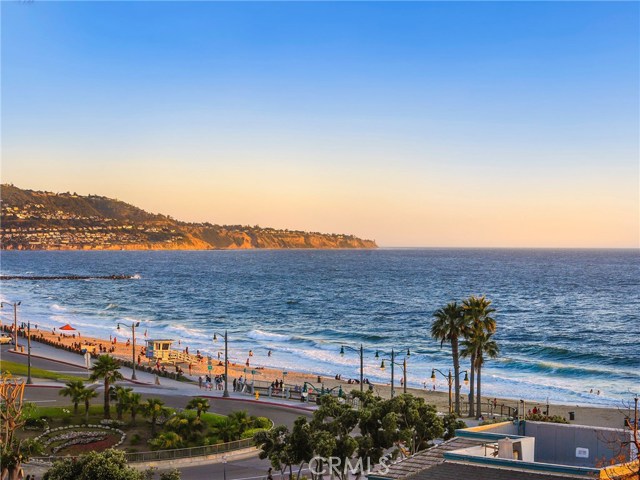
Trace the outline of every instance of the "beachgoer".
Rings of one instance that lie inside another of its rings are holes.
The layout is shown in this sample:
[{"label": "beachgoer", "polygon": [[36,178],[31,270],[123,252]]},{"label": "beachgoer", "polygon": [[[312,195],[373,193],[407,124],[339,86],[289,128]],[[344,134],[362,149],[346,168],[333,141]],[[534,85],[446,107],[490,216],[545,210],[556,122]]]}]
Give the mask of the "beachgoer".
[{"label": "beachgoer", "polygon": [[189,371],[189,375],[193,374],[192,373],[192,368],[193,364],[191,363],[189,363],[188,367]]},{"label": "beachgoer", "polygon": [[272,470],[271,466],[268,470],[267,480],[273,480]]},{"label": "beachgoer", "polygon": [[268,357],[271,357],[272,353],[272,352],[270,349],[268,352]]},{"label": "beachgoer", "polygon": [[198,382],[199,384],[199,388],[202,389],[203,380],[202,376],[199,376]]},{"label": "beachgoer", "polygon": [[249,357],[253,356],[253,354],[252,350],[249,350]]}]

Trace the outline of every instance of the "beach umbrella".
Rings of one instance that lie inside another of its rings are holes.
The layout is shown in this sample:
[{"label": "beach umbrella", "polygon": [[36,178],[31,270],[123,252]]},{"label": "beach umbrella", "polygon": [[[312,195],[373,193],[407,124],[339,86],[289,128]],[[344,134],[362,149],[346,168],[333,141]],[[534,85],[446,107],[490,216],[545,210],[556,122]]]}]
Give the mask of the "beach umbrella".
[{"label": "beach umbrella", "polygon": [[67,324],[59,328],[59,330],[68,331],[73,331],[77,330],[70,325],[71,324]]}]

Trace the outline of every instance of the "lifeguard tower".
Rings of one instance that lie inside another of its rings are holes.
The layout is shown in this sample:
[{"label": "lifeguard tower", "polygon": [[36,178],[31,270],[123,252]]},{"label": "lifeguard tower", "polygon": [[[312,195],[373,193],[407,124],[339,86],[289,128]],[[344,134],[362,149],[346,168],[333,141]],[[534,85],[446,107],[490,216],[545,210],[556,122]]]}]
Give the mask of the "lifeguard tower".
[{"label": "lifeguard tower", "polygon": [[171,349],[171,344],[175,341],[171,339],[150,339],[146,341],[146,357],[151,360],[159,361],[161,363],[171,363],[175,364],[184,363],[189,363],[192,361],[190,355],[183,352]]},{"label": "lifeguard tower", "polygon": [[175,340],[169,339],[149,339],[145,340],[146,344],[146,358],[162,362],[170,362],[172,354],[171,345]]}]

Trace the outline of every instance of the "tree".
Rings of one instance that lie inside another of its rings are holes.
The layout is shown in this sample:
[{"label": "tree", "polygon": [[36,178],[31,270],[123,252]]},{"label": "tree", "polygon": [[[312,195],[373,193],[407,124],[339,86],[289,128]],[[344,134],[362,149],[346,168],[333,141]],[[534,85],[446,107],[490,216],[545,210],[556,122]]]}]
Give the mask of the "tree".
[{"label": "tree", "polygon": [[455,431],[458,429],[463,429],[468,427],[465,422],[457,418],[455,414],[449,414],[443,417],[443,423],[445,431],[443,438],[445,441],[455,437]]},{"label": "tree", "polygon": [[431,336],[441,342],[441,347],[447,341],[451,346],[454,372],[455,390],[455,411],[459,416],[460,412],[460,381],[459,377],[460,369],[459,361],[460,357],[459,350],[459,339],[464,338],[468,330],[468,325],[465,319],[463,307],[455,302],[450,302],[444,307],[439,309],[433,314],[434,320],[431,327]]},{"label": "tree", "polygon": [[83,395],[85,390],[87,390],[82,380],[72,380],[67,382],[65,387],[59,390],[59,395],[69,397],[74,406],[74,415],[78,415],[78,408],[79,404],[83,399]]},{"label": "tree", "polygon": [[240,438],[244,432],[252,426],[253,421],[246,411],[233,411],[228,416],[231,420],[233,422],[237,425],[238,435]]},{"label": "tree", "polygon": [[493,333],[488,333],[483,330],[476,330],[468,340],[463,341],[463,356],[473,356],[475,362],[473,366],[477,372],[476,382],[477,386],[476,392],[477,394],[477,409],[476,413],[478,418],[482,415],[481,408],[481,372],[485,357],[492,358],[496,358],[499,351],[496,341],[492,339]]},{"label": "tree", "polygon": [[82,401],[84,401],[85,411],[85,423],[89,423],[89,418],[90,400],[98,396],[98,393],[93,390],[89,389],[85,389],[82,393],[81,398]]},{"label": "tree", "polygon": [[22,407],[29,405],[23,403],[23,397],[25,384],[23,380],[15,379],[8,375],[1,375],[0,380],[0,422],[2,432],[0,436],[0,478],[8,480],[18,480],[21,476],[21,464],[28,461],[31,456],[41,453],[43,446],[38,442],[30,439],[24,440],[18,439],[13,435],[26,423],[26,413]]},{"label": "tree", "polygon": [[240,438],[239,426],[235,420],[229,417],[225,417],[220,423],[217,428],[217,432],[221,439],[225,442],[229,442]]},{"label": "tree", "polygon": [[129,408],[131,415],[131,421],[132,425],[136,426],[136,414],[140,411],[142,399],[141,394],[132,392],[129,396],[128,401],[127,407]]},{"label": "tree", "polygon": [[163,471],[160,475],[160,480],[180,480],[181,478],[180,471],[176,469],[175,469],[164,472]]},{"label": "tree", "polygon": [[172,417],[165,423],[164,427],[165,429],[176,433],[182,437],[182,439],[193,442],[200,440],[205,429],[205,426],[199,417],[192,417],[185,413],[181,413]]},{"label": "tree", "polygon": [[[494,333],[496,328],[496,322],[492,315],[495,311],[491,306],[491,301],[484,296],[480,297],[472,296],[467,299],[463,300],[463,306],[464,318],[468,328],[464,339],[469,340],[480,332]],[[469,407],[469,416],[474,418],[475,414],[474,396],[476,356],[473,350],[468,350],[467,353],[470,358],[470,384]],[[481,414],[481,397],[479,395],[477,401],[478,418]]]},{"label": "tree", "polygon": [[291,435],[287,427],[282,424],[270,430],[258,432],[254,438],[256,444],[261,450],[259,453],[259,459],[269,459],[272,467],[281,471],[281,478],[287,469],[289,469],[289,479],[293,480],[292,470],[292,466],[294,462],[291,453]]},{"label": "tree", "polygon": [[104,419],[110,419],[110,386],[116,382],[123,379],[123,377],[119,370],[120,369],[119,362],[112,356],[106,354],[99,356],[91,369],[92,372],[90,378],[93,382],[102,378],[104,382]]},{"label": "tree", "polygon": [[124,411],[127,409],[133,389],[129,387],[116,386],[114,393],[116,403],[116,407],[117,419],[121,421]]},{"label": "tree", "polygon": [[51,468],[44,474],[43,480],[67,480],[71,479],[78,480],[145,480],[146,474],[128,466],[124,452],[112,449],[109,449],[99,453],[95,452],[91,452],[78,458],[69,458],[55,462]]},{"label": "tree", "polygon": [[186,409],[195,409],[197,417],[200,418],[201,414],[209,410],[210,406],[208,400],[200,397],[197,397],[190,399],[186,406]]},{"label": "tree", "polygon": [[149,398],[143,405],[144,411],[146,416],[151,417],[151,431],[152,435],[154,437],[156,428],[157,421],[160,416],[166,412],[166,409],[162,400],[155,398]]}]

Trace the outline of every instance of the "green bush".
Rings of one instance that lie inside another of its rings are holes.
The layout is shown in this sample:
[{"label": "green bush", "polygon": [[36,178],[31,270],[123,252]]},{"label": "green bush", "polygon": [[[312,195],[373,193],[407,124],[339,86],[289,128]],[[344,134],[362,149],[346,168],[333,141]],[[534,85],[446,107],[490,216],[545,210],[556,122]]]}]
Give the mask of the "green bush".
[{"label": "green bush", "polygon": [[40,418],[27,418],[25,421],[25,427],[30,428],[43,428],[46,426],[46,422],[44,419]]},{"label": "green bush", "polygon": [[526,420],[544,422],[555,423],[566,424],[570,423],[564,417],[557,415],[552,416],[548,416],[540,414],[530,414],[532,415],[527,415]]},{"label": "green bush", "polygon": [[134,434],[133,434],[130,441],[131,445],[137,445],[140,443],[141,439],[140,435],[136,433]]},{"label": "green bush", "polygon": [[256,417],[253,424],[255,429],[267,429],[271,427],[271,422],[268,418],[264,417]]},{"label": "green bush", "polygon": [[266,430],[265,428],[253,428],[244,431],[241,436],[241,439],[252,438],[253,438],[256,433]]}]

